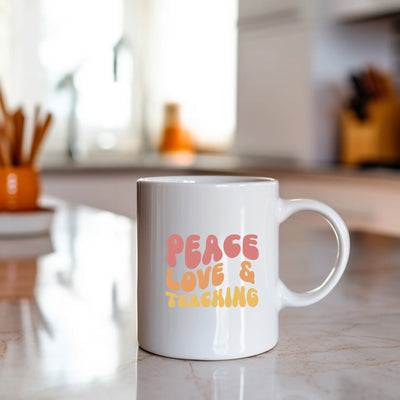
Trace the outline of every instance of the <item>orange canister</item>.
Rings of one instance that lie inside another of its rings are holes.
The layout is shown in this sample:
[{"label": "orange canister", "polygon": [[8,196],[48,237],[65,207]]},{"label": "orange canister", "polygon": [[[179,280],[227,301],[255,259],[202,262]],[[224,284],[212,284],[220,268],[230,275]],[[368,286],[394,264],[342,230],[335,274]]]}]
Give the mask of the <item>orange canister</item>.
[{"label": "orange canister", "polygon": [[165,118],[160,147],[159,150],[162,153],[186,152],[193,153],[194,151],[194,144],[190,134],[186,130],[182,129],[180,118],[180,111],[178,103],[167,103],[165,107]]},{"label": "orange canister", "polygon": [[0,211],[8,211],[35,210],[37,207],[38,199],[40,191],[40,178],[38,170],[36,168],[29,166],[15,166],[11,167],[0,167]]}]

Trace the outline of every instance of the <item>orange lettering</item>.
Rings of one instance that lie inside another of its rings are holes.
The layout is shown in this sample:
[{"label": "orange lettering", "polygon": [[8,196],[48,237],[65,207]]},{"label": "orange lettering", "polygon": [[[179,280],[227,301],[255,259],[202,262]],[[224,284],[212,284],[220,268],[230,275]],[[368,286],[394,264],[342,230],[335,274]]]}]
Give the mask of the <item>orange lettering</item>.
[{"label": "orange lettering", "polygon": [[191,271],[188,271],[183,274],[181,283],[182,285],[182,289],[186,292],[190,292],[194,290],[196,286],[196,278],[195,274]]},{"label": "orange lettering", "polygon": [[222,283],[224,279],[224,275],[222,271],[223,270],[222,265],[223,267],[223,263],[218,263],[213,267],[212,274],[212,283],[214,286],[218,286]]},{"label": "orange lettering", "polygon": [[209,284],[209,279],[211,268],[211,266],[209,266],[204,271],[200,269],[197,270],[197,274],[199,283],[199,288],[202,289],[206,289]]},{"label": "orange lettering", "polygon": [[172,280],[173,269],[168,267],[166,281],[167,287],[171,290],[176,291],[180,289],[180,284],[177,282]]}]

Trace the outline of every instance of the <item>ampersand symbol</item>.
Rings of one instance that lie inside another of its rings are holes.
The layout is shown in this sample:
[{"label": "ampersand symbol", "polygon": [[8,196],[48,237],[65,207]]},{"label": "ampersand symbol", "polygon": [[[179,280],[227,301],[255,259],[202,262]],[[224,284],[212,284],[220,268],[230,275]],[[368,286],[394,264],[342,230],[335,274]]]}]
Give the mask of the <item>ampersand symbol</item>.
[{"label": "ampersand symbol", "polygon": [[255,282],[254,276],[255,276],[254,272],[249,270],[251,267],[251,263],[248,261],[243,261],[241,264],[241,270],[239,274],[241,280],[245,282],[249,282],[254,284]]}]

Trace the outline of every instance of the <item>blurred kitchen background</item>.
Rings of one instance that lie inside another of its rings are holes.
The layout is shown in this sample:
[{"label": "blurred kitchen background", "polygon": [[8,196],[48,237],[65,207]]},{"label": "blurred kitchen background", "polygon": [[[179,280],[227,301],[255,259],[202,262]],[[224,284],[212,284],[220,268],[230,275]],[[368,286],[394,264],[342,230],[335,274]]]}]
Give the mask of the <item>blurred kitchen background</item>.
[{"label": "blurred kitchen background", "polygon": [[44,194],[117,212],[133,217],[135,213],[135,179],[147,175],[198,173],[215,173],[271,175],[280,179],[283,196],[312,197],[328,202],[342,213],[350,227],[396,234],[400,232],[395,206],[400,199],[400,188],[396,171],[400,166],[400,110],[398,98],[400,71],[400,0],[56,0],[0,0],[0,81],[11,109],[21,105],[33,115],[35,105],[40,104],[54,114],[53,124],[41,156]]}]

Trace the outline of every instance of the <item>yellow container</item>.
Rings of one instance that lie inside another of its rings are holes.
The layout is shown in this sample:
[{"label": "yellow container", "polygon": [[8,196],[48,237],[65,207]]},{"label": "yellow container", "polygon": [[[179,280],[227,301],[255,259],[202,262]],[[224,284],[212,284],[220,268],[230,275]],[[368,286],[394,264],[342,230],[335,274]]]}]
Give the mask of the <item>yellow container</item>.
[{"label": "yellow container", "polygon": [[364,121],[359,120],[353,111],[348,109],[342,110],[341,119],[341,133],[340,154],[341,160],[344,164],[355,165],[364,162],[373,161],[371,162],[394,161],[400,159],[400,108],[397,99],[393,97],[387,97],[375,101],[371,101],[367,109],[368,118]]}]

